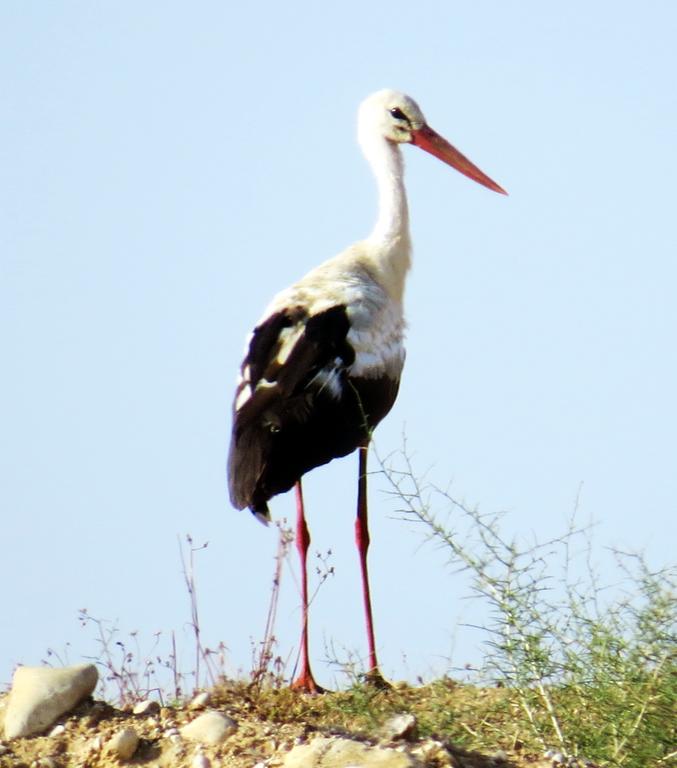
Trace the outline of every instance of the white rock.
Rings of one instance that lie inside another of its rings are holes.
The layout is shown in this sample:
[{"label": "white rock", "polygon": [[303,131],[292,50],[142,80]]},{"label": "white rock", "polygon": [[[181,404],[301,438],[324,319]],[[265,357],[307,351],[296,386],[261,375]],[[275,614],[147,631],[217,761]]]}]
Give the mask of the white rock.
[{"label": "white rock", "polygon": [[351,739],[318,737],[308,744],[295,746],[284,758],[283,768],[349,768],[359,766],[359,768],[415,768],[420,764],[405,752],[379,747],[373,747]]},{"label": "white rock", "polygon": [[196,709],[202,709],[209,703],[210,699],[210,693],[207,691],[203,691],[195,696],[192,700],[189,705],[189,709],[193,710]]},{"label": "white rock", "polygon": [[162,736],[170,741],[175,745],[181,744],[183,740],[178,728],[174,727],[170,727],[162,733]]},{"label": "white rock", "polygon": [[415,732],[417,724],[416,718],[411,714],[405,713],[401,713],[390,718],[384,725],[382,730],[382,734],[385,739],[391,740],[412,738]]},{"label": "white rock", "polygon": [[133,707],[133,714],[138,715],[150,715],[155,714],[160,711],[160,706],[158,702],[154,700],[147,699],[139,702]]},{"label": "white rock", "polygon": [[63,734],[67,730],[63,724],[59,724],[54,727],[49,733],[48,735],[50,738],[57,737]]},{"label": "white rock", "polygon": [[191,764],[191,768],[211,768],[211,763],[209,759],[205,755],[201,753],[197,753],[193,758]]},{"label": "white rock", "polygon": [[125,727],[116,732],[106,743],[106,752],[111,753],[122,760],[127,760],[132,757],[139,745],[139,736],[133,728]]},{"label": "white rock", "polygon": [[74,666],[54,669],[45,667],[18,667],[14,674],[4,720],[5,737],[9,739],[37,734],[44,731],[60,717],[69,711],[93,692],[98,681],[98,673],[94,664],[84,664]]},{"label": "white rock", "polygon": [[80,743],[79,752],[83,755],[82,760],[83,763],[91,759],[93,755],[101,751],[103,747],[103,741],[101,736],[97,736]]},{"label": "white rock", "polygon": [[183,737],[191,741],[196,741],[206,744],[215,745],[222,742],[236,731],[237,727],[237,723],[225,714],[212,710],[204,713],[200,715],[187,725],[181,728],[180,732]]},{"label": "white rock", "polygon": [[460,768],[458,761],[448,752],[443,743],[432,739],[425,739],[415,745],[412,749],[412,753],[426,765],[432,764],[441,768]]}]

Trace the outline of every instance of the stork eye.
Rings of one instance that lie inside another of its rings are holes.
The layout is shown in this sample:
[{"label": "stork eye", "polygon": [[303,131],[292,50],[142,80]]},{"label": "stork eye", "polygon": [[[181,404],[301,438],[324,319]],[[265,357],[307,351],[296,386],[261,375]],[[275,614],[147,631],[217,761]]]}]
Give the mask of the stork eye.
[{"label": "stork eye", "polygon": [[408,121],[407,117],[400,108],[394,107],[389,110],[390,113],[395,119]]}]

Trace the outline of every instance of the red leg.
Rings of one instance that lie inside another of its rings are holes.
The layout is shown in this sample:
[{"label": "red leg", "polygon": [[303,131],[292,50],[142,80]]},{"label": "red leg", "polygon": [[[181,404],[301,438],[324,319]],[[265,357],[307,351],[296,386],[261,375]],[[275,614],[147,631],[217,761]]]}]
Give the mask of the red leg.
[{"label": "red leg", "polygon": [[301,662],[299,674],[292,684],[292,688],[303,692],[316,694],[325,691],[315,681],[310,667],[308,649],[308,599],[307,576],[307,553],[310,542],[310,537],[305,518],[301,480],[299,479],[295,485],[297,508],[297,524],[296,545],[300,557],[301,569],[302,613]]},{"label": "red leg", "polygon": [[370,542],[368,527],[367,496],[367,460],[368,446],[361,446],[359,450],[359,467],[357,516],[355,526],[355,532],[356,542],[359,554],[362,579],[364,604],[366,621],[369,656],[369,669],[367,675],[368,680],[379,685],[386,685],[378,667],[375,645],[371,602],[367,562],[367,552]]}]

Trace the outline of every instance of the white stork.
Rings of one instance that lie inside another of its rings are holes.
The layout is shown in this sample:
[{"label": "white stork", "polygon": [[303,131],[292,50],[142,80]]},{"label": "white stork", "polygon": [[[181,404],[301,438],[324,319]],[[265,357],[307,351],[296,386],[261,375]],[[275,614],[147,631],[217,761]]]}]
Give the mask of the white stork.
[{"label": "white stork", "polygon": [[490,190],[507,193],[428,126],[417,102],[403,93],[384,89],[368,97],[359,108],[358,140],[376,178],[379,195],[379,214],[371,235],[311,271],[303,278],[275,296],[248,340],[234,401],[233,425],[228,467],[230,498],[237,509],[248,507],[263,522],[270,520],[268,500],[295,486],[297,502],[297,546],[301,561],[303,613],[300,672],[292,686],[307,692],[321,692],[311,673],[308,652],[308,609],[306,558],[310,540],[305,519],[301,479],[307,471],[358,449],[359,463],[356,538],[361,568],[369,650],[369,679],[382,682],[376,656],[367,566],[367,448],[373,430],[391,408],[396,398],[405,358],[403,296],[405,279],[410,266],[411,246],[401,144],[415,144]]}]

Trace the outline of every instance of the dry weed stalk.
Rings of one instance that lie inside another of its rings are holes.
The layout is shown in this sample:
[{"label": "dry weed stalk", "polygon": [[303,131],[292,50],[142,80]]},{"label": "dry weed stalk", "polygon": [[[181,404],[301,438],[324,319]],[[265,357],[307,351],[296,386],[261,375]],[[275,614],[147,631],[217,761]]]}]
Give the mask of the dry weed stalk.
[{"label": "dry weed stalk", "polygon": [[284,665],[279,657],[275,661],[275,672],[271,671],[271,664],[273,664],[274,648],[276,644],[275,629],[281,585],[283,566],[294,538],[293,532],[287,525],[286,518],[275,522],[278,532],[278,541],[270,596],[263,638],[258,645],[254,647],[251,677],[254,684],[258,686],[262,685],[264,681],[276,680],[280,679]]}]

